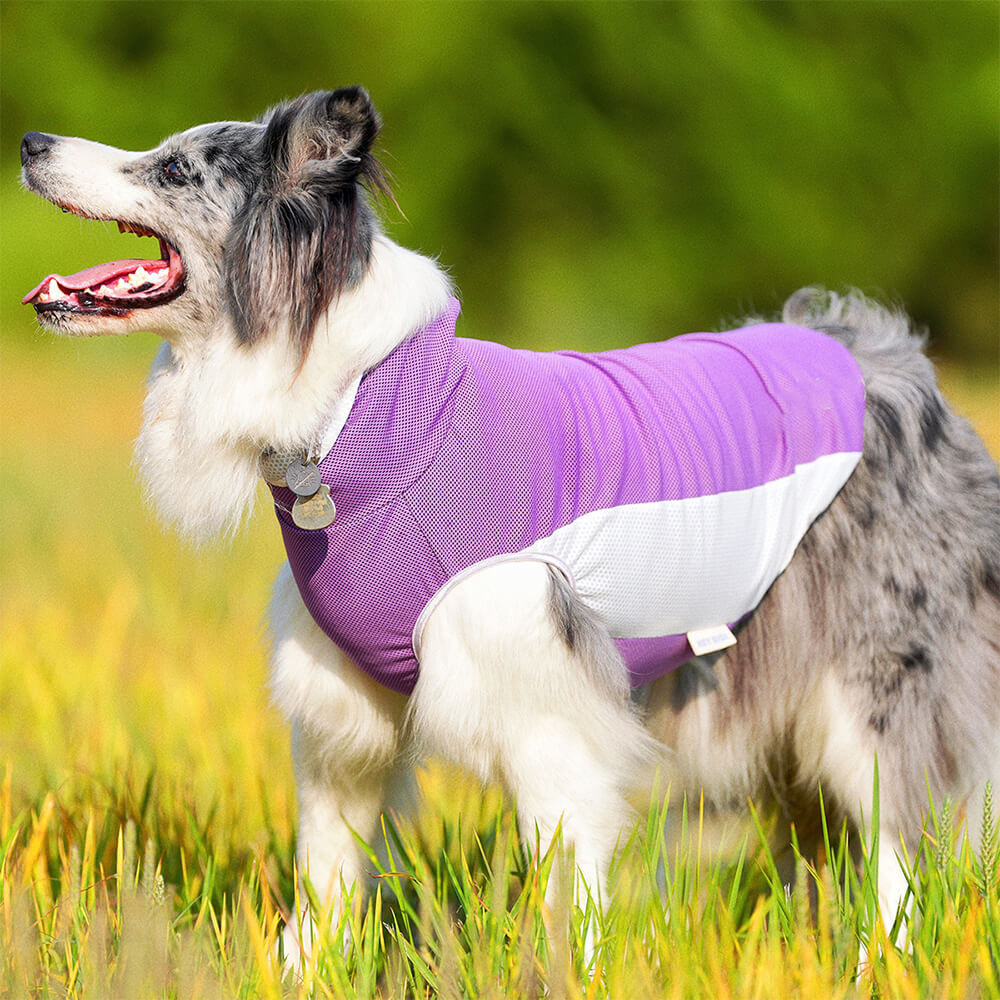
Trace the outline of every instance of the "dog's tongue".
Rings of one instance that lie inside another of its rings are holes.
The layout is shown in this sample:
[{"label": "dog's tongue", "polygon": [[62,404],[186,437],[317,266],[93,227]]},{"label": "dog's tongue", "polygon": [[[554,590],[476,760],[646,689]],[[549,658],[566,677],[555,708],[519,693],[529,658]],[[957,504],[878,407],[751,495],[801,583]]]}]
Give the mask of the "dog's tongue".
[{"label": "dog's tongue", "polygon": [[51,281],[55,280],[60,287],[68,292],[81,291],[90,288],[95,288],[103,284],[109,284],[120,277],[131,273],[141,266],[148,270],[163,267],[163,262],[138,259],[128,259],[108,262],[90,267],[69,276],[54,274],[47,277],[23,298],[22,304],[27,304],[39,294],[43,289],[47,289]]}]

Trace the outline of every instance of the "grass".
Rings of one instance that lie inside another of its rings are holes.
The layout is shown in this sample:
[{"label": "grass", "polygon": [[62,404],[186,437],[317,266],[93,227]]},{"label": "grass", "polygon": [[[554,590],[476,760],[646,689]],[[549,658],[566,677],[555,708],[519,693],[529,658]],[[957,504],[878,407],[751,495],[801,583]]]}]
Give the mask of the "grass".
[{"label": "grass", "polygon": [[[389,860],[368,903],[359,903],[319,951],[303,982],[282,981],[275,942],[294,898],[294,792],[285,728],[268,703],[262,625],[268,582],[281,560],[280,541],[266,509],[230,548],[194,551],[161,530],[144,506],[129,468],[146,363],[131,347],[46,341],[29,350],[5,352],[0,413],[2,544],[0,701],[0,996],[81,998],[350,997],[772,997],[1000,997],[1000,865],[996,829],[979,858],[952,834],[957,825],[950,802],[929,819],[912,882],[920,929],[897,950],[873,913],[872,871],[854,872],[843,840],[832,830],[823,866],[798,857],[795,888],[786,888],[777,864],[753,826],[735,855],[711,851],[699,804],[670,801],[652,807],[620,854],[616,896],[601,908],[544,905],[553,854],[534,860],[521,849],[508,806],[495,788],[484,792],[440,766],[422,775],[426,807],[413,822],[385,825]],[[948,370],[946,384],[1000,455],[1000,417],[995,380]],[[856,979],[859,943],[873,941],[871,967]],[[676,843],[662,840],[665,812],[682,831]],[[598,942],[589,968],[580,941]]]}]

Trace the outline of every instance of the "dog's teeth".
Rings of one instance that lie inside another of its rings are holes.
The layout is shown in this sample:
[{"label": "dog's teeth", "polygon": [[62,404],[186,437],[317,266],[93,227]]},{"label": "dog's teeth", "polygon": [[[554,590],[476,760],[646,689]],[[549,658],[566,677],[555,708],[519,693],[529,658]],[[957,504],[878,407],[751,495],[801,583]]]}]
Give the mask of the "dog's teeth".
[{"label": "dog's teeth", "polygon": [[127,292],[129,289],[129,285],[125,278],[119,278],[119,279],[115,287],[116,287],[117,292]]},{"label": "dog's teeth", "polygon": [[98,290],[97,294],[100,296],[105,297],[113,296],[115,291],[106,284],[103,284]]},{"label": "dog's teeth", "polygon": [[38,301],[44,303],[67,298],[67,296],[62,290],[54,278],[49,281],[47,288],[38,294]]},{"label": "dog's teeth", "polygon": [[150,281],[150,276],[141,265],[129,275],[129,284],[133,287],[137,285],[146,283]]}]

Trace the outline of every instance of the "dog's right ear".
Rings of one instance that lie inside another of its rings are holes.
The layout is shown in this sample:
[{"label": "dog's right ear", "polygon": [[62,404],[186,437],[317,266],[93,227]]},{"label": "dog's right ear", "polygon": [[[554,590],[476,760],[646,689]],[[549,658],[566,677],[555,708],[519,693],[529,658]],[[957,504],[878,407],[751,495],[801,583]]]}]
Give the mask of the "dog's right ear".
[{"label": "dog's right ear", "polygon": [[381,125],[379,116],[366,91],[357,86],[306,94],[273,110],[265,120],[264,149],[270,160],[277,192],[297,190],[330,196],[347,184],[362,179],[372,180],[378,177],[377,165],[371,151]]}]

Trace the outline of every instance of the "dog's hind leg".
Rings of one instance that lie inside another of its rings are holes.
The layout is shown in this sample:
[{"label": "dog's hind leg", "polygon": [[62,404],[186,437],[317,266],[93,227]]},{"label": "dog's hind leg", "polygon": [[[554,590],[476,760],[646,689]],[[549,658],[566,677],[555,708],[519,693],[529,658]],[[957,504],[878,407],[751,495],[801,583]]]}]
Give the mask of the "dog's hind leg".
[{"label": "dog's hind leg", "polygon": [[574,856],[577,874],[595,897],[606,892],[606,878],[615,847],[631,816],[625,793],[633,784],[648,781],[647,766],[654,756],[650,739],[632,710],[625,667],[605,629],[584,606],[561,574],[540,562],[510,561],[486,567],[456,584],[430,617],[423,635],[420,677],[412,699],[411,721],[421,749],[457,762],[484,780],[500,780],[516,801],[522,835],[545,850],[557,830]]},{"label": "dog's hind leg", "polygon": [[293,967],[310,951],[316,930],[307,906],[306,885],[310,886],[319,904],[335,926],[352,894],[360,901],[360,884],[365,873],[365,857],[355,835],[370,843],[374,839],[386,793],[399,758],[400,726],[406,699],[371,680],[318,628],[303,603],[287,565],[277,581],[271,610],[272,646],[272,690],[275,700],[291,721],[299,810],[299,823],[296,856],[303,889],[298,920],[285,928],[285,962]]}]

